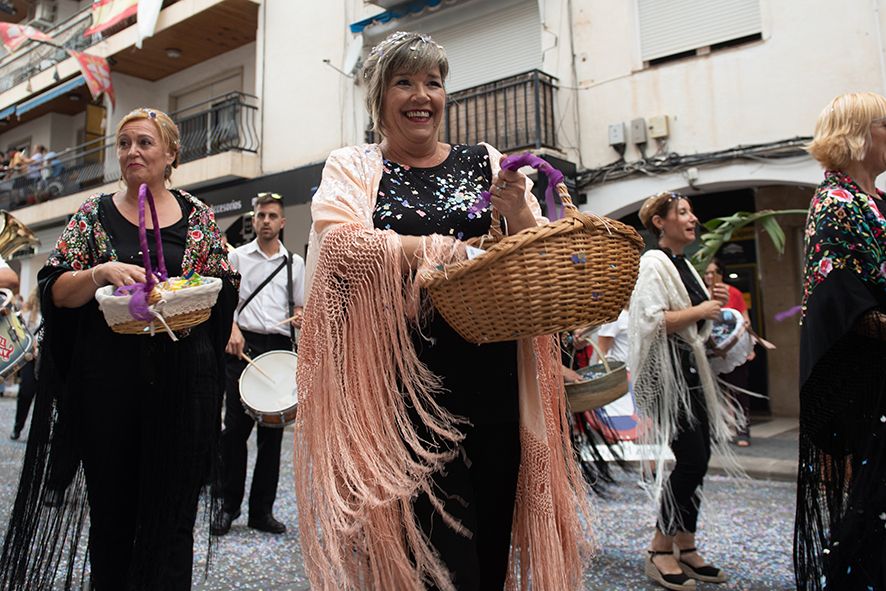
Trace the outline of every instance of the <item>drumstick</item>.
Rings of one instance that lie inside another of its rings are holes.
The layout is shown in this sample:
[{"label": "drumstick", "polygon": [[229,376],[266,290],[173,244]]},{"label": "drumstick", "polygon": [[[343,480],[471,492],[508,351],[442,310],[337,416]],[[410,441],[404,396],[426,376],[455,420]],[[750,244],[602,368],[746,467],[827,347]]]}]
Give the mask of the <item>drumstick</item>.
[{"label": "drumstick", "polygon": [[282,324],[290,322],[293,320],[297,319],[299,317],[299,313],[290,317],[280,321],[279,322],[274,324],[273,326],[278,326]]},{"label": "drumstick", "polygon": [[265,372],[244,352],[240,354],[241,359],[245,361],[262,375],[270,381],[271,383],[276,384],[275,380]]}]

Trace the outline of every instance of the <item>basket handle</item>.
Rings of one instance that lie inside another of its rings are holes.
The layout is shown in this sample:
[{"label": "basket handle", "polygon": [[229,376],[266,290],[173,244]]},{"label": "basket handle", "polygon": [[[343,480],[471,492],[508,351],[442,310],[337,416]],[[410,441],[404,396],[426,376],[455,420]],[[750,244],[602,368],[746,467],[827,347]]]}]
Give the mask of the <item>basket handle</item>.
[{"label": "basket handle", "polygon": [[[156,206],[152,193],[146,184],[142,184],[139,188],[138,196],[139,236],[139,244],[142,251],[145,274],[145,282],[119,287],[114,291],[114,295],[119,296],[130,295],[129,311],[134,319],[146,322],[154,319],[155,315],[151,312],[149,300],[151,294],[158,281],[165,281],[168,277],[162,246],[161,234]],[[152,268],[146,231],[145,212],[145,204],[146,200],[150,208],[155,237],[155,243],[158,265],[157,274]]]},{"label": "basket handle", "polygon": [[144,266],[146,273],[146,292],[150,293],[157,281],[151,265],[150,252],[147,239],[145,215],[145,206],[146,200],[150,208],[155,238],[155,246],[158,264],[158,272],[156,277],[161,281],[165,281],[168,277],[162,246],[162,241],[156,205],[152,194],[147,184],[143,183],[139,188],[138,197],[139,232],[139,241],[142,252]]}]

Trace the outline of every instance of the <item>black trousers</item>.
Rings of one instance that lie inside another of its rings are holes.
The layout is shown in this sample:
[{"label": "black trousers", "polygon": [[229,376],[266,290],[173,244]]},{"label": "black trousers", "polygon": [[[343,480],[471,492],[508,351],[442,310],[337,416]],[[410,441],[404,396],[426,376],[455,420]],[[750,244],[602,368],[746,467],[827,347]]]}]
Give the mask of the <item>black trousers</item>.
[{"label": "black trousers", "polygon": [[507,571],[513,515],[520,458],[519,423],[513,422],[473,426],[467,429],[460,456],[451,461],[434,480],[439,497],[447,511],[473,534],[470,538],[458,533],[446,524],[424,493],[415,500],[414,507],[419,523],[449,570],[455,586],[460,591],[503,590]]},{"label": "black trousers", "polygon": [[215,439],[218,437],[218,366],[208,333],[196,330],[188,337],[175,344],[164,337],[117,335],[110,341],[118,348],[113,354],[105,346],[94,353],[109,355],[126,352],[132,361],[127,368],[123,360],[112,358],[108,365],[96,360],[81,370],[83,391],[78,394],[82,402],[77,427],[88,496],[90,526],[88,527],[92,588],[98,591],[182,591],[190,589],[193,569],[193,531],[202,487],[208,483]]},{"label": "black trousers", "polygon": [[[226,360],[227,386],[226,390],[224,426],[221,437],[222,469],[221,489],[223,500],[223,510],[238,516],[245,492],[245,484],[247,465],[247,441],[256,422],[244,410],[240,400],[239,378],[246,365],[246,361],[227,355]],[[276,496],[278,483],[283,429],[257,426],[257,455],[249,499],[249,515],[255,517],[271,514]],[[273,350],[292,350],[290,337],[281,335],[264,335],[243,330],[246,343],[246,353],[254,359],[257,355]]]},{"label": "black trousers", "polygon": [[[689,413],[681,412],[678,421],[678,434],[669,445],[675,457],[675,464],[667,482],[658,524],[658,529],[666,535],[675,535],[679,530],[695,534],[701,500],[700,494],[711,456],[711,433],[704,396],[692,354],[688,351],[681,349],[681,363],[689,394],[694,420],[690,421]],[[668,501],[669,495],[673,502],[672,506]]]},{"label": "black trousers", "polygon": [[23,430],[29,412],[33,402],[36,391],[36,385],[35,368],[36,360],[31,360],[26,363],[21,370],[20,375],[21,379],[16,406],[16,411],[14,427],[14,432],[19,432]]}]

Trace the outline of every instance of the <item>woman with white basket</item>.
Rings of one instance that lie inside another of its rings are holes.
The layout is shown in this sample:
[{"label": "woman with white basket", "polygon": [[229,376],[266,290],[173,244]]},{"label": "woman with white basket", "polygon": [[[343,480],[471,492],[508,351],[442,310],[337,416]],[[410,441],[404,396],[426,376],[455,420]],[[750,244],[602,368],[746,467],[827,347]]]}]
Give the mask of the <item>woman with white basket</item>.
[{"label": "woman with white basket", "polygon": [[[684,249],[695,241],[698,221],[686,196],[675,193],[661,193],[648,198],[641,207],[638,218],[657,239],[659,248],[650,250],[641,257],[639,274],[629,308],[629,357],[635,398],[641,417],[650,421],[639,440],[657,449],[654,474],[645,474],[660,505],[655,532],[645,564],[646,575],[666,589],[681,591],[696,589],[696,581],[718,583],[726,581],[725,572],[706,563],[696,549],[695,538],[702,486],[712,451],[728,455],[732,432],[743,422],[742,414],[719,389],[706,356],[705,342],[729,295],[723,285],[715,286],[709,295],[699,275],[684,256]],[[665,479],[665,451],[669,445],[676,461],[670,475]]]},{"label": "woman with white basket", "polygon": [[89,512],[89,560],[92,589],[190,589],[192,573],[193,531],[201,490],[209,481],[219,430],[219,406],[223,389],[221,361],[231,325],[238,275],[231,269],[211,209],[190,195],[166,187],[179,155],[179,132],[174,122],[159,110],[140,108],[124,116],[117,128],[117,150],[124,188],[115,194],[99,194],[87,199],[66,227],[38,278],[45,324],[41,379],[25,464],[0,566],[0,586],[11,584],[17,588],[48,588],[59,560],[67,560],[69,588],[85,511]]}]

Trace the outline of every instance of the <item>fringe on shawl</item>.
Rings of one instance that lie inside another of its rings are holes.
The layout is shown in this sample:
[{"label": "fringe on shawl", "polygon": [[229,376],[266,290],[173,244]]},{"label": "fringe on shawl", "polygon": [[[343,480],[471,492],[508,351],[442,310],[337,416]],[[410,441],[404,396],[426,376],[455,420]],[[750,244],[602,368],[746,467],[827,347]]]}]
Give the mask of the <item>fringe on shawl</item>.
[{"label": "fringe on shawl", "polygon": [[[301,541],[307,572],[313,589],[421,589],[431,583],[442,589],[453,589],[449,574],[416,521],[412,506],[413,497],[425,492],[449,525],[460,531],[465,530],[442,510],[430,478],[452,458],[463,436],[457,428],[462,421],[434,402],[441,381],[418,360],[409,332],[417,324],[422,310],[417,282],[402,272],[400,239],[395,233],[369,230],[359,224],[343,224],[328,231],[324,237],[301,332],[298,378],[300,396],[294,460]],[[452,240],[433,235],[425,240],[424,263],[431,266],[452,259]],[[411,412],[425,425],[421,435],[416,429]]]},{"label": "fringe on shawl", "polygon": [[539,402],[544,427],[540,430],[525,421],[521,404],[521,460],[513,526],[509,576],[506,585],[507,589],[569,590],[583,588],[582,578],[584,569],[593,554],[594,546],[592,531],[593,516],[590,505],[590,492],[580,470],[579,458],[574,453],[565,399],[565,391],[560,368],[560,358],[555,337],[539,337],[530,341],[521,341],[519,347],[532,347],[534,361],[529,368],[522,367],[521,371],[534,372],[537,377]]},{"label": "fringe on shawl", "polygon": [[[631,339],[642,339],[645,353],[632,371],[635,398],[640,416],[644,418],[638,431],[638,443],[653,453],[651,461],[641,461],[641,472],[643,485],[657,507],[664,506],[667,514],[675,518],[671,522],[658,524],[666,531],[683,531],[671,489],[667,486],[665,470],[669,446],[678,433],[678,422],[681,415],[687,416],[689,421],[698,421],[693,415],[689,389],[683,373],[677,338],[668,338],[663,311],[651,331],[640,335],[633,330]],[[719,455],[728,474],[734,476],[744,476],[730,444],[731,435],[742,427],[746,420],[740,407],[717,386],[702,344],[698,341],[690,344],[684,341],[682,346],[690,347],[696,361],[694,368],[698,371],[711,431],[712,453]],[[703,492],[699,489],[696,498],[701,498]]]}]

